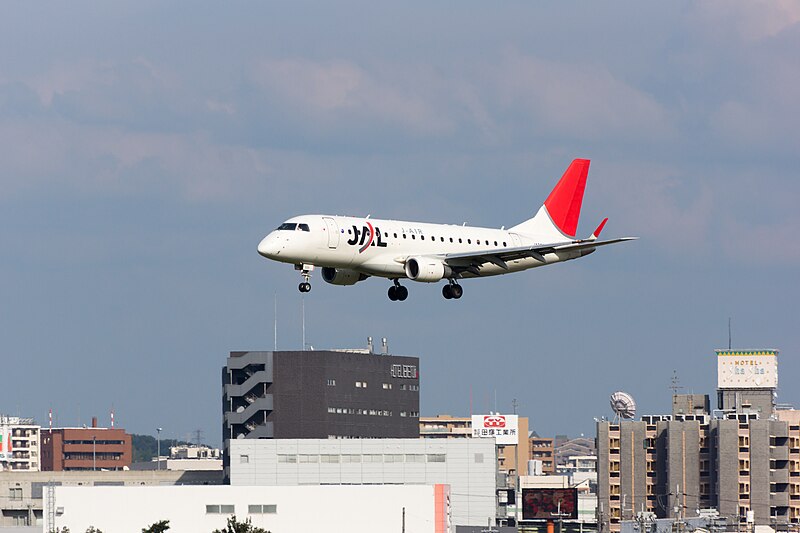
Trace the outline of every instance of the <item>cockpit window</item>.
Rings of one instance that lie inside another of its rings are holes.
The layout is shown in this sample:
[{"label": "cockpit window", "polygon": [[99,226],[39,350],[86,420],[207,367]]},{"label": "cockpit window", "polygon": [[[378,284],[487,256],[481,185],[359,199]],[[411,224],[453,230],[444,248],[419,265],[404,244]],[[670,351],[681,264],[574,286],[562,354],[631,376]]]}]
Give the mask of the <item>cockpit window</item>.
[{"label": "cockpit window", "polygon": [[298,225],[298,230],[304,231],[306,232],[310,232],[310,229],[308,225],[309,224],[301,223],[299,224]]},{"label": "cockpit window", "polygon": [[288,222],[280,225],[277,229],[280,230],[289,230],[293,231],[296,230],[297,224],[295,223],[288,223]]}]

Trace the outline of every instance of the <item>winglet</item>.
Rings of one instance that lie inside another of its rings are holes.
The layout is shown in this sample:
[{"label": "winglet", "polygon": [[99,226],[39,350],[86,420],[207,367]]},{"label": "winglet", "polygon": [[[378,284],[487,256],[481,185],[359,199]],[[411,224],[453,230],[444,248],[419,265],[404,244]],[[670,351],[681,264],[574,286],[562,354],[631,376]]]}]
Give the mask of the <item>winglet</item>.
[{"label": "winglet", "polygon": [[578,223],[590,162],[586,159],[574,159],[548,197],[544,204],[554,224],[566,235],[572,236],[576,234]]},{"label": "winglet", "polygon": [[591,238],[593,240],[597,239],[601,233],[604,227],[608,220],[608,218],[604,218],[592,235]]}]

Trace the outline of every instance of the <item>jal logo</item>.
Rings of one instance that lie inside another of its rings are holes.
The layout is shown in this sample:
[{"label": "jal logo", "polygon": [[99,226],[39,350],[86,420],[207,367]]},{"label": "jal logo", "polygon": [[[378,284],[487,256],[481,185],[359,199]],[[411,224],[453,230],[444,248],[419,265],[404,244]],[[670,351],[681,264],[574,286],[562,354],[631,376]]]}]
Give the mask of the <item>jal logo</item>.
[{"label": "jal logo", "polygon": [[360,246],[359,253],[363,253],[369,246],[387,247],[386,243],[382,241],[380,229],[372,226],[371,222],[365,222],[366,225],[361,228],[359,228],[353,224],[352,229],[353,237],[347,241],[347,244],[355,246]]},{"label": "jal logo", "polygon": [[504,428],[506,425],[506,421],[505,416],[497,415],[489,415],[484,417],[484,427],[491,428]]}]

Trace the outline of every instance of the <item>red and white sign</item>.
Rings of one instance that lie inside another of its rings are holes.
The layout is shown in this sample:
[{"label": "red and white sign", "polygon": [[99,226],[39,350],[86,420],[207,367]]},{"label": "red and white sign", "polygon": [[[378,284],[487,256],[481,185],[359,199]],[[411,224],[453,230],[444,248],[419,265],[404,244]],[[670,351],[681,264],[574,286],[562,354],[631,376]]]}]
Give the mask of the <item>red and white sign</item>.
[{"label": "red and white sign", "polygon": [[494,414],[490,415],[472,415],[472,438],[495,438],[497,444],[508,445],[517,445],[520,437],[518,433],[518,415],[507,415]]}]

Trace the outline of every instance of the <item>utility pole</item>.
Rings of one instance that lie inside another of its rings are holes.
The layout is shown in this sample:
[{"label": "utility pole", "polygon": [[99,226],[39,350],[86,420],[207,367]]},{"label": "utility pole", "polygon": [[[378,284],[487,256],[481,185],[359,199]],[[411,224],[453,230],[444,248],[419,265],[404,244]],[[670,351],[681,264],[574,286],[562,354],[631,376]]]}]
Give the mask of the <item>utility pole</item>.
[{"label": "utility pole", "polygon": [[558,533],[564,533],[562,532],[563,524],[563,517],[565,516],[569,516],[569,515],[565,513],[561,513],[561,504],[562,500],[559,500],[557,506],[557,513],[550,513],[552,517],[557,517],[558,519],[559,528],[558,529]]}]

